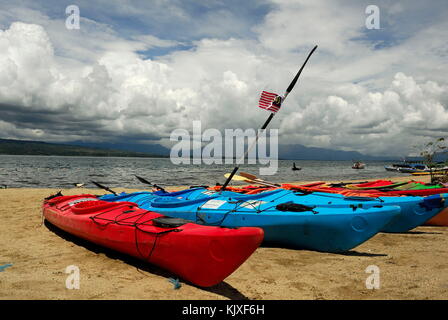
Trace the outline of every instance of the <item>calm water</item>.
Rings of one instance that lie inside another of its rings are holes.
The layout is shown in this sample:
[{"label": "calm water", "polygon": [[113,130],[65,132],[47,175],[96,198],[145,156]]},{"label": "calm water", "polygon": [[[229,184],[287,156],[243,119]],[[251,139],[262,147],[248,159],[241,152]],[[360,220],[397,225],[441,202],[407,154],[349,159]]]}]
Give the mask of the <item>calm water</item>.
[{"label": "calm water", "polygon": [[[139,175],[154,183],[164,186],[187,185],[213,185],[217,182],[224,183],[224,173],[231,172],[233,165],[173,165],[169,159],[163,158],[120,158],[86,157],[34,156],[16,156],[0,155],[0,184],[5,184],[9,187],[36,187],[45,188],[49,187],[60,188],[72,187],[74,183],[85,183],[89,186],[94,186],[88,182],[93,180],[111,187],[122,187],[141,188],[145,187],[133,175]],[[361,170],[351,169],[352,161],[293,161],[303,170],[297,171],[291,171],[293,160],[279,160],[277,175],[261,177],[266,180],[274,182],[328,180],[336,180],[340,181],[356,179],[360,180],[387,177],[401,176],[401,173],[388,172],[383,168],[390,162],[366,162],[366,168]],[[259,176],[259,165],[242,165],[239,169]]]}]

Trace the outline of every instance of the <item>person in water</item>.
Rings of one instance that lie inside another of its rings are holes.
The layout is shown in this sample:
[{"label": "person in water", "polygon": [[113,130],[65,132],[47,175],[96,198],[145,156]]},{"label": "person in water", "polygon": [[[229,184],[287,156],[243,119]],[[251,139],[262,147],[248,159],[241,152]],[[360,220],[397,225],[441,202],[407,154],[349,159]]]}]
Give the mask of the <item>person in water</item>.
[{"label": "person in water", "polygon": [[301,168],[296,167],[295,162],[293,162],[293,166],[292,170],[301,170]]}]

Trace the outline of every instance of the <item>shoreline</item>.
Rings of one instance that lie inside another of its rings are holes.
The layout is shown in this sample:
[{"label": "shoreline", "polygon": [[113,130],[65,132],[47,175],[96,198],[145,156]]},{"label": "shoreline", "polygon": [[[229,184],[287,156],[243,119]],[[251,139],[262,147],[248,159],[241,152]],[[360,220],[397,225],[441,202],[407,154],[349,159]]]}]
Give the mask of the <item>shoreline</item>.
[{"label": "shoreline", "polygon": [[[360,182],[380,180],[389,180],[395,182],[402,182],[411,180],[424,182],[429,184],[430,180],[430,176],[414,176],[405,174],[401,177],[384,177],[368,179],[353,179],[343,180],[345,182]],[[84,188],[86,187],[76,188],[67,188],[45,187],[9,187],[2,190],[60,190],[65,191],[78,190],[76,191],[85,190],[92,190],[92,192],[99,191],[104,191],[101,189],[92,187]],[[123,192],[135,192],[145,190],[149,190],[149,188],[127,188],[113,187],[114,191]],[[185,189],[190,187],[187,185],[180,185],[176,186],[172,186],[164,187],[168,191],[172,191]],[[301,181],[283,182],[281,183],[288,184],[304,184],[319,181],[321,180],[299,180]],[[239,186],[250,185],[246,183],[238,182],[240,183],[234,184],[230,183],[229,186]],[[342,181],[340,180],[325,180],[325,182],[330,183],[338,183]]]},{"label": "shoreline", "polygon": [[[69,236],[48,224],[42,224],[41,205],[43,198],[61,189],[53,188],[12,188],[0,190],[1,213],[0,238],[4,244],[0,253],[0,265],[13,264],[0,273],[0,299],[144,299],[159,300],[196,299],[200,300],[219,299],[295,300],[300,299],[448,299],[448,261],[448,228],[423,226],[402,234],[380,233],[347,253],[339,254],[273,247],[261,247],[238,269],[221,283],[211,288],[200,288],[181,282],[181,288],[175,291],[168,279],[175,276],[157,267]],[[68,290],[65,286],[67,275],[64,270],[71,265],[79,265],[81,278],[79,290]],[[368,275],[365,269],[372,265],[379,266],[381,273],[381,288],[376,290],[367,289],[365,285]],[[92,193],[97,194],[106,192],[99,189],[72,188],[61,190],[66,194]],[[117,191],[137,191],[142,189],[113,188]],[[408,180],[413,177],[406,176],[398,178]]]}]

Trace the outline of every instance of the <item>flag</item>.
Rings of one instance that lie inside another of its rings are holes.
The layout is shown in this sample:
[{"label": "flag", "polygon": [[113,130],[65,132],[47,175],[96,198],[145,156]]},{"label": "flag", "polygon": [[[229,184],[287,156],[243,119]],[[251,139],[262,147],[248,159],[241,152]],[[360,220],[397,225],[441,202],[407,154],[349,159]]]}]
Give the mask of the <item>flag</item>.
[{"label": "flag", "polygon": [[278,111],[280,109],[282,100],[281,96],[278,95],[274,93],[266,92],[268,91],[263,91],[260,98],[259,103],[259,107],[268,111],[274,112],[274,113]]}]

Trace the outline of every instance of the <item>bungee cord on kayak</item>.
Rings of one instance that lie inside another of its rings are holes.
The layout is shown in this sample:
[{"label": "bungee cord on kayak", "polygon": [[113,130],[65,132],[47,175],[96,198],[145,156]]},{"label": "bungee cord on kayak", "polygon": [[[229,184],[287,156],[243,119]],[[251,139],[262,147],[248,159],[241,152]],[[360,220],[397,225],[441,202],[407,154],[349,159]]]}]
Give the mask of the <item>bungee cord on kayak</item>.
[{"label": "bungee cord on kayak", "polygon": [[183,219],[173,218],[144,209],[131,202],[109,202],[98,199],[96,195],[85,194],[72,196],[58,196],[45,201],[43,207],[45,218],[51,223],[63,230],[95,243],[133,256],[164,268],[178,275],[184,279],[196,285],[204,287],[212,286],[220,282],[229,275],[254,252],[263,239],[263,229],[248,227],[236,228],[217,227],[200,225]]}]

